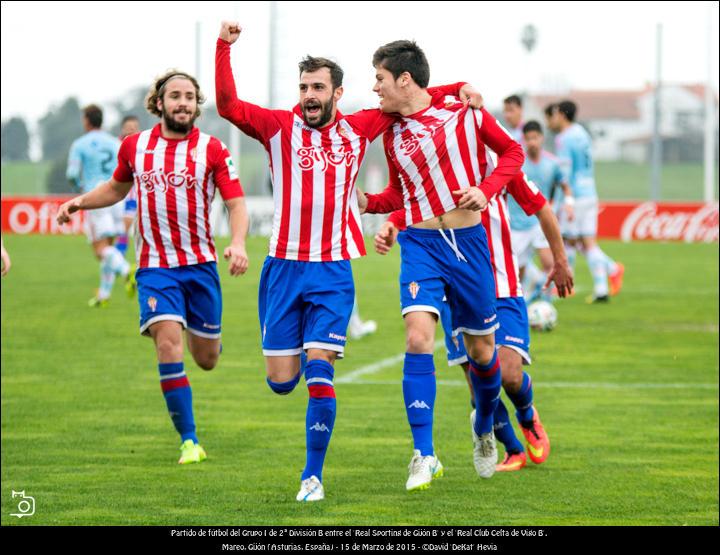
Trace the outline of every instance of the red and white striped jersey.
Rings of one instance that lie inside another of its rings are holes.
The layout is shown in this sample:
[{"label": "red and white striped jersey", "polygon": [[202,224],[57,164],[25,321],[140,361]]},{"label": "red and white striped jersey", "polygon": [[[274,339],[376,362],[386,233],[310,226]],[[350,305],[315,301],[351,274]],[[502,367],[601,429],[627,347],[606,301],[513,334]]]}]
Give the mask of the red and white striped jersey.
[{"label": "red and white striped jersey", "polygon": [[[367,213],[389,213],[404,206],[407,225],[415,224],[441,215],[455,208],[459,197],[451,192],[471,186],[479,186],[488,199],[500,190],[521,169],[524,158],[522,148],[487,111],[470,109],[454,97],[435,93],[429,107],[415,114],[400,118],[385,132],[384,143],[389,169],[390,181],[385,191],[376,195],[368,194]],[[487,174],[486,152],[489,147],[499,154],[499,161],[491,176]]]},{"label": "red and white striped jersey", "polygon": [[[261,142],[269,156],[275,210],[269,249],[269,256],[283,259],[318,262],[352,259],[366,254],[355,187],[359,169],[369,144],[395,121],[395,117],[382,113],[379,109],[365,110],[346,116],[338,111],[334,121],[319,130],[305,125],[299,105],[292,111],[267,109],[238,99],[230,62],[230,44],[218,38],[216,53],[216,96],[218,112],[248,135]],[[458,93],[462,83],[441,87],[442,92]]]},{"label": "red and white striped jersey", "polygon": [[125,182],[134,181],[137,200],[136,258],[139,268],[168,268],[217,261],[210,225],[210,210],[216,187],[225,201],[244,195],[230,154],[224,144],[218,139],[193,128],[189,135],[182,139],[169,139],[162,136],[160,123],[153,128],[128,137],[123,141],[118,154],[118,164],[113,176],[116,181]]},{"label": "red and white striped jersey", "polygon": [[[481,221],[487,234],[490,257],[495,276],[497,298],[523,296],[519,275],[519,269],[516,257],[513,252],[511,239],[510,216],[507,206],[506,198],[509,193],[529,216],[537,213],[546,203],[546,199],[534,183],[522,173],[514,176],[502,191],[490,199],[487,209],[481,212]],[[390,215],[389,220],[399,229],[403,231],[406,227],[404,210],[397,210]],[[488,171],[491,172],[494,164],[494,153],[488,150],[487,157]]]}]

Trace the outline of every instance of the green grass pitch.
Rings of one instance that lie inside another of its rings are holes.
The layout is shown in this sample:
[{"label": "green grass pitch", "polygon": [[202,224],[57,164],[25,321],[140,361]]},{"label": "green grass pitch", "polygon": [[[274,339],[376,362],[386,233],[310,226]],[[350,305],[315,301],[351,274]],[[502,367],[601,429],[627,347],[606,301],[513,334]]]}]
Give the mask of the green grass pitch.
[{"label": "green grass pitch", "polygon": [[[374,254],[353,263],[362,316],[378,321],[378,334],[348,344],[346,359],[337,364],[338,415],[325,469],[326,501],[305,506],[294,501],[304,460],[304,415],[307,393],[302,383],[292,395],[278,398],[266,387],[256,311],[258,281],[267,239],[250,240],[251,269],[246,277],[229,278],[224,260],[220,264],[224,296],[223,353],[217,369],[205,373],[185,357],[194,395],[199,436],[210,457],[204,464],[177,466],[179,441],[165,410],[151,341],[137,335],[137,304],[117,285],[110,307],[101,311],[84,306],[97,284],[97,266],[83,237],[4,237],[14,265],[2,284],[2,525],[143,525],[446,525],[718,525],[718,245],[604,242],[605,251],[627,265],[625,290],[606,307],[583,304],[591,282],[584,262],[578,263],[578,295],[558,303],[559,324],[555,332],[532,335],[536,402],[553,444],[547,463],[481,481],[472,466],[468,393],[459,369],[446,366],[443,349],[436,352],[438,387],[434,443],[447,473],[427,491],[409,495],[404,489],[412,446],[401,395],[399,359],[353,380],[341,379],[354,371],[401,354],[405,350],[397,287],[398,251],[385,258]],[[36,514],[19,520],[11,491],[24,491],[36,499]]]}]

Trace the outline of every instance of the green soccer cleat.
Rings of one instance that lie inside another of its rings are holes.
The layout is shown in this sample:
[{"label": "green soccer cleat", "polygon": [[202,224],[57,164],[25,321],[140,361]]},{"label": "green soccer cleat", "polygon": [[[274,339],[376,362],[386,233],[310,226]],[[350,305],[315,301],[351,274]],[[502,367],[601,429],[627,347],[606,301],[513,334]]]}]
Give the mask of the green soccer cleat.
[{"label": "green soccer cleat", "polygon": [[198,444],[194,443],[192,439],[185,440],[180,447],[181,452],[181,456],[177,464],[188,464],[201,462],[207,459],[206,451]]},{"label": "green soccer cleat", "polygon": [[92,297],[87,303],[90,308],[107,308],[107,307],[109,303],[109,299],[100,299],[96,297]]},{"label": "green soccer cleat", "polygon": [[137,284],[135,276],[137,267],[135,263],[131,267],[129,272],[125,279],[125,287],[127,296],[132,299],[135,295],[137,290]]}]

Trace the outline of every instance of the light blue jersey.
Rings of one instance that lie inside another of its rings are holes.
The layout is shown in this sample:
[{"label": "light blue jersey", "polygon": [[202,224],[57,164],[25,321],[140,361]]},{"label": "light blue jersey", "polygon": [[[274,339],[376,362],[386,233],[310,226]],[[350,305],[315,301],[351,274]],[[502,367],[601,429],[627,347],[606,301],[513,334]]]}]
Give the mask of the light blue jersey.
[{"label": "light blue jersey", "polygon": [[[563,175],[558,159],[548,152],[542,151],[540,159],[537,163],[533,162],[527,154],[522,168],[528,179],[535,183],[535,184],[550,203],[552,190],[554,184],[563,182]],[[512,230],[519,231],[523,231],[531,229],[538,224],[537,216],[528,216],[512,196],[508,196],[507,203],[510,215],[510,225]]]},{"label": "light blue jersey", "polygon": [[70,149],[66,177],[71,181],[84,193],[94,189],[97,185],[110,179],[117,164],[117,158],[120,142],[117,138],[102,130],[92,130],[74,141]]},{"label": "light blue jersey", "polygon": [[556,154],[560,160],[561,165],[566,177],[566,181],[570,186],[576,199],[587,198],[597,198],[592,155],[592,147],[591,138],[587,131],[577,123],[573,123],[567,129],[556,136]]}]

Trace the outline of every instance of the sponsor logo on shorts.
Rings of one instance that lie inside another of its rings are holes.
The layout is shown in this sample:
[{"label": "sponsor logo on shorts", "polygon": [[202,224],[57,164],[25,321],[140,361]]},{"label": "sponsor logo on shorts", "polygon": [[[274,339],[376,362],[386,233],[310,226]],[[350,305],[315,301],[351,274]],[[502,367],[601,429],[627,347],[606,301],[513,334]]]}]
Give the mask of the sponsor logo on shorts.
[{"label": "sponsor logo on shorts", "polygon": [[407,407],[409,408],[426,409],[430,410],[430,407],[423,401],[419,400],[416,400]]},{"label": "sponsor logo on shorts", "polygon": [[517,343],[523,345],[524,345],[524,341],[523,339],[507,335],[505,336],[505,340],[510,342]]},{"label": "sponsor logo on shorts", "polygon": [[452,341],[454,345],[456,350],[459,349],[459,342],[458,337],[452,337]]},{"label": "sponsor logo on shorts", "polygon": [[331,333],[328,334],[328,338],[340,341],[346,341],[346,336],[339,335],[331,332]]},{"label": "sponsor logo on shorts", "polygon": [[319,432],[330,432],[329,428],[323,423],[316,422],[316,423],[308,429]]},{"label": "sponsor logo on shorts", "polygon": [[409,284],[408,289],[411,295],[413,300],[416,299],[420,289],[420,285],[416,282],[414,281]]},{"label": "sponsor logo on shorts", "polygon": [[203,328],[210,329],[219,329],[220,327],[220,325],[216,325],[205,323],[203,323]]},{"label": "sponsor logo on shorts", "polygon": [[156,298],[152,296],[148,298],[147,303],[152,312],[156,311],[157,304],[157,300]]},{"label": "sponsor logo on shorts", "polygon": [[492,317],[485,319],[484,318],[484,323],[487,324],[488,324],[496,320],[497,315],[495,313]]}]

